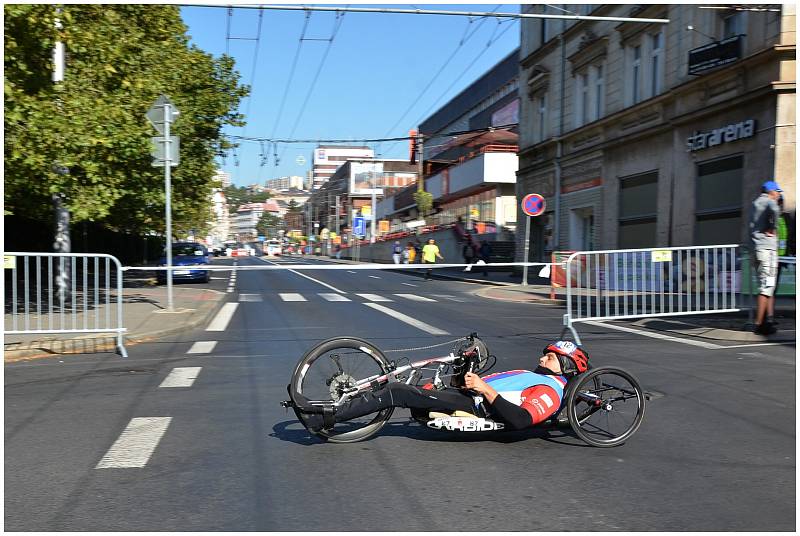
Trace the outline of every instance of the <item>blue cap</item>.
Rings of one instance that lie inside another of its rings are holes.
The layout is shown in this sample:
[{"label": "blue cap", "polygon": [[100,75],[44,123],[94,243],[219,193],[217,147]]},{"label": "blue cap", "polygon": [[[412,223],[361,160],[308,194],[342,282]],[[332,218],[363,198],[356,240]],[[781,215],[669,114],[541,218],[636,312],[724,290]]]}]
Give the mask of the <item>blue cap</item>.
[{"label": "blue cap", "polygon": [[783,192],[783,191],[775,181],[770,181],[763,182],[762,188],[766,191],[774,191]]}]

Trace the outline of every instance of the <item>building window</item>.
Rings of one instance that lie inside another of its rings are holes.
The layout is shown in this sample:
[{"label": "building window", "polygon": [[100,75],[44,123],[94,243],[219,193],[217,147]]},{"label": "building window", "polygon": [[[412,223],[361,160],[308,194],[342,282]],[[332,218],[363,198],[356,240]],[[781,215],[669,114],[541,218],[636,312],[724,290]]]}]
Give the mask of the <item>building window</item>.
[{"label": "building window", "polygon": [[638,103],[641,99],[640,91],[641,79],[641,46],[635,46],[632,51],[631,78],[630,82],[631,84],[631,95],[633,104]]},{"label": "building window", "polygon": [[604,93],[603,65],[598,65],[593,67],[594,79],[594,93],[593,120],[598,120],[603,116],[604,100],[605,93]]},{"label": "building window", "polygon": [[577,75],[576,78],[576,91],[575,114],[575,126],[579,127],[589,122],[589,81],[588,74],[584,72]]},{"label": "building window", "polygon": [[658,178],[658,172],[654,171],[620,179],[619,200],[619,214],[618,247],[622,249],[652,247],[656,245],[656,228],[658,200],[657,196]]},{"label": "building window", "polygon": [[539,46],[541,46],[545,44],[547,40],[547,19],[541,18],[543,19],[540,19],[541,24],[540,29],[540,41]]},{"label": "building window", "polygon": [[650,57],[651,61],[650,70],[650,96],[655,96],[661,93],[662,87],[662,80],[664,68],[662,34],[660,31],[659,33],[650,35]]},{"label": "building window", "polygon": [[700,245],[739,243],[742,237],[742,199],[743,155],[735,156],[698,164],[695,203],[695,244]]},{"label": "building window", "polygon": [[546,123],[547,101],[547,94],[546,92],[539,95],[536,99],[537,126],[536,137],[536,141],[539,142],[543,141],[547,135]]},{"label": "building window", "polygon": [[743,34],[744,27],[743,20],[744,13],[738,11],[723,17],[723,39]]}]

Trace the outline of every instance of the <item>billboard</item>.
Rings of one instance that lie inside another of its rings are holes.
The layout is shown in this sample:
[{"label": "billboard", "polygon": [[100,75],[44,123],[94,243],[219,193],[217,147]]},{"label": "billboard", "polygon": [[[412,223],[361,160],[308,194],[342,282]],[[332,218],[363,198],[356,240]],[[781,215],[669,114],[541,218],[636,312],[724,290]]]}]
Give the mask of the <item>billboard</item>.
[{"label": "billboard", "polygon": [[376,195],[382,195],[383,191],[382,187],[383,181],[383,162],[360,162],[350,161],[350,182],[349,195],[353,196],[372,195],[374,187]]}]

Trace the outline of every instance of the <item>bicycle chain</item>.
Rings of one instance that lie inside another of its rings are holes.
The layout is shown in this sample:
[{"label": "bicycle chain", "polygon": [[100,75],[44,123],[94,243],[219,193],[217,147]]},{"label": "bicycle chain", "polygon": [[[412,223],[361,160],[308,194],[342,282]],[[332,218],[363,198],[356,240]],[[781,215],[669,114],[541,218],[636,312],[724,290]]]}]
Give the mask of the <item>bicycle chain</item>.
[{"label": "bicycle chain", "polygon": [[425,350],[437,347],[449,345],[460,341],[467,340],[469,337],[461,337],[459,338],[445,342],[428,346],[418,347],[414,348],[398,349],[386,350],[382,350],[383,353],[408,352],[413,351]]}]

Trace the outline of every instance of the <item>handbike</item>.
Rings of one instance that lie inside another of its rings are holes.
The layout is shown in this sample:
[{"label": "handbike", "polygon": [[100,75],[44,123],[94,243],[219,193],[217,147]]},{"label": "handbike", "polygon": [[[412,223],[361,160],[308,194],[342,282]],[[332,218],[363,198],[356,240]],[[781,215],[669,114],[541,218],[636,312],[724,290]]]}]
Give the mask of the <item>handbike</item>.
[{"label": "handbike", "polygon": [[[281,406],[293,409],[301,423],[308,428],[308,407],[340,406],[367,391],[376,391],[394,382],[437,389],[462,387],[466,372],[485,373],[496,364],[496,357],[491,355],[485,342],[473,333],[458,341],[448,355],[433,357],[414,362],[399,364],[386,358],[383,352],[368,341],[352,337],[336,337],[322,342],[307,352],[295,367],[288,389],[291,400],[283,401]],[[560,413],[565,411],[570,425],[577,436],[588,444],[599,447],[609,447],[621,444],[634,434],[642,422],[645,408],[645,395],[636,378],[625,370],[614,367],[598,367],[571,378],[565,389],[561,408],[545,423],[555,427]],[[391,417],[394,408],[388,408],[366,416],[338,423],[332,428],[311,432],[321,438],[338,444],[364,440],[376,434]],[[479,415],[477,421],[466,419],[470,426],[453,427],[436,419],[428,419],[428,411],[411,410],[412,418],[432,428],[465,431],[502,430],[502,423],[495,423],[488,414]]]}]

